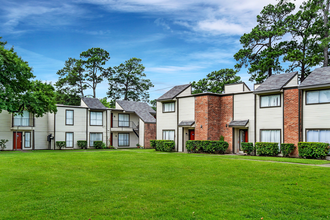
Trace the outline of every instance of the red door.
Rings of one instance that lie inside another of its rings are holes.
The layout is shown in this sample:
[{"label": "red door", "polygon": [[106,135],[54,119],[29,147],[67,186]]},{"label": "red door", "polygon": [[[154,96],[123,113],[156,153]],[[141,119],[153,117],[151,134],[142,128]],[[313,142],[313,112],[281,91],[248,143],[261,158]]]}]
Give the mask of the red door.
[{"label": "red door", "polygon": [[246,130],[245,133],[245,142],[248,142],[248,130]]},{"label": "red door", "polygon": [[14,132],[13,135],[13,149],[22,149],[22,132]]},{"label": "red door", "polygon": [[189,140],[195,140],[195,130],[189,130]]}]

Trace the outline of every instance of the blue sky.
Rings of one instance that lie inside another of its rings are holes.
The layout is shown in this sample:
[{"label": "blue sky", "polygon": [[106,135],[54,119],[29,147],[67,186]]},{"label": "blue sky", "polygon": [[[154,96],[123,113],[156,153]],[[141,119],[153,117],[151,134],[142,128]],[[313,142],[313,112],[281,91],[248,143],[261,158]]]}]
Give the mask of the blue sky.
[{"label": "blue sky", "polygon": [[[256,25],[256,17],[265,5],[271,3],[276,5],[276,0],[233,0],[229,1],[209,0],[119,0],[74,0],[40,1],[0,0],[0,36],[8,43],[8,47],[13,46],[19,55],[32,66],[37,79],[55,83],[58,79],[56,72],[64,66],[64,62],[70,57],[78,58],[81,52],[93,47],[99,47],[109,51],[111,58],[105,66],[116,66],[133,57],[142,59],[146,74],[156,87],[150,89],[151,100],[159,97],[173,86],[187,83],[201,79],[213,71],[225,68],[233,68],[235,64],[233,56],[241,47],[238,40],[242,34],[247,33]],[[97,97],[101,98],[106,96],[108,86],[106,80],[97,87]],[[243,68],[238,74],[251,88],[252,84],[248,81],[249,76]],[[302,0],[296,0],[295,4],[300,4]],[[86,94],[93,94],[89,90]]]}]

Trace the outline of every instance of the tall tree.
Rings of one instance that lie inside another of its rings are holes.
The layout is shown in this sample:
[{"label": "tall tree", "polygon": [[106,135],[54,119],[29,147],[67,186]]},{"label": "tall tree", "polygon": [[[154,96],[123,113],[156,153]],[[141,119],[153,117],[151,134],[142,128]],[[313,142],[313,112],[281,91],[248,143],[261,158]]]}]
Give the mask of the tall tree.
[{"label": "tall tree", "polygon": [[108,102],[106,97],[103,98],[98,100],[100,100],[100,101],[105,107],[110,108],[115,108],[115,102],[116,101],[112,100],[109,102]]},{"label": "tall tree", "polygon": [[285,0],[279,0],[279,2],[275,5],[270,4],[264,7],[260,15],[257,16],[257,26],[253,28],[251,32],[243,35],[240,39],[240,43],[243,45],[243,49],[240,49],[233,57],[239,62],[235,66],[235,68],[239,69],[243,66],[248,67],[248,73],[251,74],[250,81],[255,81],[259,83],[263,82],[266,78],[270,76],[275,72],[284,71],[279,61],[281,55],[283,55],[284,51],[278,49],[278,44],[286,32],[285,25],[285,18],[295,9],[295,5]]},{"label": "tall tree", "polygon": [[126,61],[118,66],[113,67],[108,69],[111,75],[108,78],[109,85],[109,89],[107,93],[108,97],[113,100],[120,99],[134,101],[140,101],[149,102],[149,95],[148,91],[150,87],[154,87],[154,86],[149,79],[142,79],[147,76],[144,72],[145,67],[141,63],[142,60],[137,58],[132,58]]},{"label": "tall tree", "polygon": [[35,77],[32,72],[32,68],[28,64],[20,58],[14,50],[14,48],[9,49],[5,49],[6,42],[0,42],[0,114],[4,109],[10,113],[17,113],[22,114],[23,110],[27,110],[32,113],[38,118],[48,112],[56,112],[57,110],[55,100],[54,89],[52,85],[37,80],[33,81]]},{"label": "tall tree", "polygon": [[102,82],[104,78],[108,77],[108,71],[104,68],[103,67],[110,58],[110,57],[109,53],[105,50],[100,48],[92,48],[85,51],[80,54],[80,58],[84,58],[83,62],[85,66],[85,68],[87,72],[86,79],[92,84],[90,84],[93,91],[93,97],[96,98],[96,89],[98,84]]},{"label": "tall tree", "polygon": [[84,63],[81,59],[69,58],[65,63],[64,67],[56,73],[59,77],[59,80],[55,84],[57,92],[56,98],[58,102],[62,104],[73,105],[79,105],[80,101],[80,97],[84,97],[84,91],[88,88],[92,87],[86,79],[87,78],[84,67]]},{"label": "tall tree", "polygon": [[290,41],[281,42],[280,45],[286,52],[285,56],[283,57],[283,61],[291,61],[292,63],[289,67],[288,71],[292,71],[297,68],[300,68],[300,81],[302,82],[308,76],[310,72],[310,68],[319,65],[323,60],[323,51],[318,42],[320,33],[322,32],[322,21],[318,14],[319,7],[317,5],[310,2],[303,2],[301,6],[299,11],[295,14],[290,15],[286,18],[286,22],[288,30],[292,36],[292,40]]},{"label": "tall tree", "polygon": [[196,82],[194,81],[192,82],[193,94],[209,92],[215,93],[219,93],[221,94],[224,90],[225,83],[226,84],[231,84],[241,82],[241,77],[235,74],[239,71],[231,69],[230,69],[226,68],[228,69],[223,69],[216,71],[210,72],[212,73],[207,74],[207,77],[200,80]]},{"label": "tall tree", "polygon": [[313,4],[317,4],[320,8],[320,16],[322,17],[323,23],[323,32],[320,39],[321,41],[321,45],[323,49],[324,58],[323,65],[325,67],[329,65],[329,47],[330,39],[329,35],[330,29],[329,14],[330,4],[330,0],[313,0],[309,3]]}]

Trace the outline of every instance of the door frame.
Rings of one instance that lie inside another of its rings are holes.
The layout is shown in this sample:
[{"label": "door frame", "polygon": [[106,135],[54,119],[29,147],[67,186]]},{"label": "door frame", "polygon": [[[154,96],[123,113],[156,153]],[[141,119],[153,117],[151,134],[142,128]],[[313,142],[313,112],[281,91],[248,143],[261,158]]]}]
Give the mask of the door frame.
[{"label": "door frame", "polygon": [[[17,132],[19,131],[14,131],[13,134],[13,150],[22,150],[23,148],[22,144],[23,140],[22,141],[23,137],[23,132],[21,131]],[[17,149],[17,134],[20,134],[20,141],[21,143],[20,142],[21,148],[19,149]],[[15,145],[16,142],[16,147]]]},{"label": "door frame", "polygon": [[193,140],[195,140],[195,129],[188,129],[188,140],[191,140],[190,137],[190,132],[193,131],[194,133],[194,139]]},{"label": "door frame", "polygon": [[[248,135],[248,128],[246,129],[239,129],[238,135],[239,141],[239,147],[238,145],[239,151],[243,151],[241,149],[241,135],[240,137],[241,131],[242,131],[246,132],[246,130]],[[245,142],[246,138],[245,136],[245,139],[243,143]],[[248,137],[247,135],[247,139],[248,141]]]}]

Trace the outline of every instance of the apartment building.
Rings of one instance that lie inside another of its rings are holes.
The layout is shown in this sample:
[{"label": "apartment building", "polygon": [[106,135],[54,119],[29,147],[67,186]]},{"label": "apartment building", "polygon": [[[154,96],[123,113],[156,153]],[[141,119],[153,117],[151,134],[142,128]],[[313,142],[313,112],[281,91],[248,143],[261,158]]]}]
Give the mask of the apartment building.
[{"label": "apartment building", "polygon": [[[292,143],[297,146],[299,141],[305,141],[330,142],[330,67],[316,69],[299,85],[297,72],[288,73],[270,76],[264,83],[254,86],[254,92],[244,83],[225,85],[225,90],[223,94],[204,93],[196,94],[191,94],[191,84],[176,86],[157,99],[157,139],[175,140],[177,152],[186,152],[185,144],[187,140],[219,140],[221,135],[229,144],[228,152],[237,153],[241,151],[241,142],[265,142]],[[298,156],[297,148],[292,156]]]},{"label": "apartment building", "polygon": [[38,119],[30,113],[24,110],[23,115],[14,115],[4,111],[0,115],[0,139],[5,139],[9,140],[5,150],[27,150],[50,149],[56,149],[56,141],[66,141],[66,145],[65,149],[70,149],[79,148],[77,144],[77,140],[86,140],[89,147],[93,147],[94,141],[103,141],[107,146],[111,145],[117,148],[134,148],[138,143],[142,146],[150,147],[150,139],[155,139],[156,120],[155,117],[156,112],[147,104],[143,103],[128,101],[117,101],[115,109],[106,108],[98,99],[92,98],[82,98],[80,106],[57,105],[57,113],[48,113]]}]

